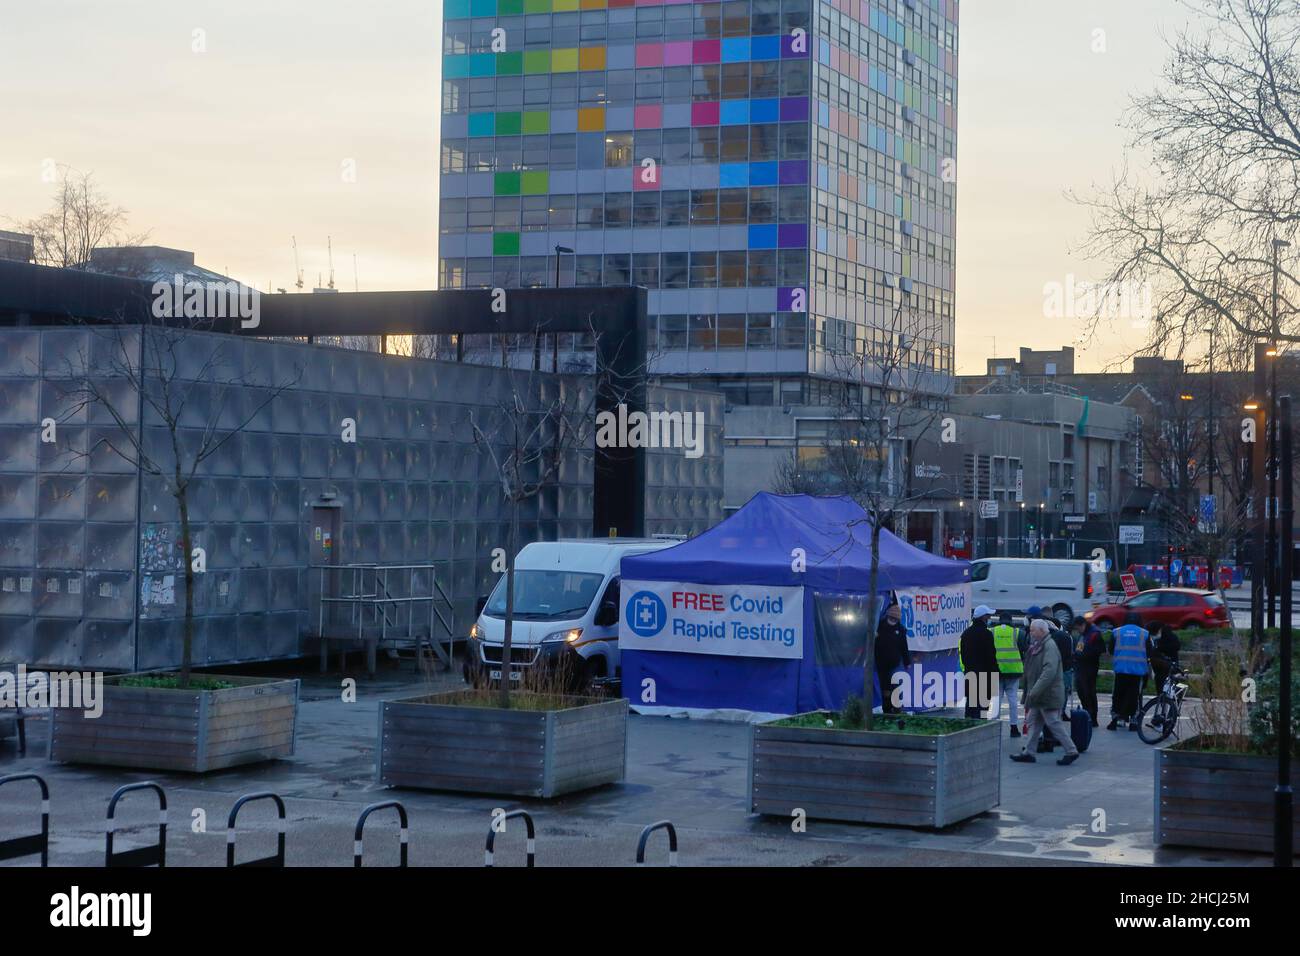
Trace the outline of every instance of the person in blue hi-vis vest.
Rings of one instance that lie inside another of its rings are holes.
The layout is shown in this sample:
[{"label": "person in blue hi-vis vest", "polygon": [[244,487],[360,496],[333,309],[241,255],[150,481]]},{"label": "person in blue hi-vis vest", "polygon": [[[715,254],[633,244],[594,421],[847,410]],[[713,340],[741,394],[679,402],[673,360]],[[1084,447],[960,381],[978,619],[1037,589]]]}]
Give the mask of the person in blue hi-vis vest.
[{"label": "person in blue hi-vis vest", "polygon": [[1111,719],[1106,729],[1115,730],[1119,721],[1126,721],[1131,732],[1139,729],[1136,716],[1140,708],[1142,683],[1148,674],[1148,649],[1149,633],[1141,626],[1138,614],[1131,611],[1126,615],[1125,624],[1113,630],[1113,668],[1115,677],[1112,698]]}]

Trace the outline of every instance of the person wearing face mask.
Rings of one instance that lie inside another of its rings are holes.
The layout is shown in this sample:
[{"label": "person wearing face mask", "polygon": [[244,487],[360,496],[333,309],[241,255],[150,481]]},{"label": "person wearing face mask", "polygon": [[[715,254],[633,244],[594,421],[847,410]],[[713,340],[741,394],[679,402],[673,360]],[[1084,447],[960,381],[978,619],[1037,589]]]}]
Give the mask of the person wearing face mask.
[{"label": "person wearing face mask", "polygon": [[893,700],[892,676],[898,668],[907,668],[912,665],[906,629],[901,622],[901,608],[897,602],[892,602],[889,606],[878,627],[875,648],[875,668],[881,694],[881,705],[884,713],[895,713],[899,711]]}]

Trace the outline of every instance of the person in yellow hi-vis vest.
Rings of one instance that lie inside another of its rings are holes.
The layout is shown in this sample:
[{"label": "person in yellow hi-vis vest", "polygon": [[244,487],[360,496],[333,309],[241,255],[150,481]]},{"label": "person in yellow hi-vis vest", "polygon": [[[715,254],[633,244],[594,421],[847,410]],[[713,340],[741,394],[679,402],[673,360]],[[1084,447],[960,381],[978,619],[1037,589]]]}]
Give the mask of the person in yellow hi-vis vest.
[{"label": "person in yellow hi-vis vest", "polygon": [[999,696],[994,702],[993,720],[1000,717],[1002,696],[1007,698],[1010,723],[1010,736],[1014,738],[1020,737],[1018,697],[1024,666],[1019,647],[1021,634],[1019,629],[1012,625],[1010,612],[1004,611],[1000,614],[998,624],[992,628],[999,674]]}]

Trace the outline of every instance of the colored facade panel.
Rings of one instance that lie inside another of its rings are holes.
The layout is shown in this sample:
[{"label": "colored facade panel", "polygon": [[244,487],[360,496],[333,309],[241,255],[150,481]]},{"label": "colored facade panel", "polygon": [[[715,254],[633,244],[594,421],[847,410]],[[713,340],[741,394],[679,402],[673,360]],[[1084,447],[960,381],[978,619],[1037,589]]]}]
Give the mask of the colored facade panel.
[{"label": "colored facade panel", "polygon": [[[945,158],[955,156],[956,4],[951,0],[759,0],[706,4],[675,0],[494,0],[494,15],[480,14],[479,0],[447,0],[443,109],[457,121],[444,124],[441,285],[456,286],[551,285],[555,280],[555,245],[576,249],[559,261],[562,285],[641,284],[651,289],[652,347],[667,374],[706,374],[710,367],[748,368],[731,349],[766,353],[759,365],[822,375],[832,350],[860,353],[879,340],[902,296],[939,323],[936,371],[951,374],[955,185],[942,179]],[[490,29],[507,17],[510,52],[483,56]],[[493,172],[491,197],[483,193],[487,171]]]}]

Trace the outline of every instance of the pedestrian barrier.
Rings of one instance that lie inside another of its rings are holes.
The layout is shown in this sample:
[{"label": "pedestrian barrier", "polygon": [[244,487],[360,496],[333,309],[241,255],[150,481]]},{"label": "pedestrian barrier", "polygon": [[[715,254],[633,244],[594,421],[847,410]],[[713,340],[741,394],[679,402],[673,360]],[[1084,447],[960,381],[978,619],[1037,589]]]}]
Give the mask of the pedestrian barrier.
[{"label": "pedestrian barrier", "polygon": [[[166,836],[167,830],[167,802],[164,789],[156,782],[146,781],[120,787],[112,796],[108,807],[105,863],[105,867],[143,867],[152,866],[165,867]],[[146,789],[154,791],[158,797],[159,807],[158,844],[114,853],[114,817],[118,801],[127,793]]]},{"label": "pedestrian barrier", "polygon": [[485,856],[485,866],[490,868],[494,866],[494,844],[498,822],[503,830],[506,821],[513,818],[520,817],[524,820],[526,828],[527,844],[527,867],[532,869],[535,865],[535,826],[531,816],[526,810],[518,809],[505,814],[498,820],[495,816],[487,838]]},{"label": "pedestrian barrier", "polygon": [[366,820],[373,812],[384,809],[393,808],[397,810],[400,822],[400,857],[399,868],[408,867],[408,853],[409,833],[407,812],[403,804],[395,800],[390,800],[369,805],[363,809],[356,823],[354,834],[354,868],[362,867],[363,843],[363,830]]},{"label": "pedestrian barrier", "polygon": [[[271,792],[257,792],[240,797],[233,806],[228,816],[227,831],[227,868],[285,868],[286,834],[286,813],[284,801],[278,794]],[[276,853],[271,856],[259,858],[240,863],[235,863],[236,825],[237,814],[246,803],[268,799],[275,803],[278,814],[277,826],[278,832]]]},{"label": "pedestrian barrier", "polygon": [[669,820],[662,820],[645,827],[640,834],[636,854],[636,866],[643,866],[645,862],[645,853],[648,840],[651,834],[656,831],[662,829],[667,831],[669,843],[669,866],[674,868],[677,864],[677,858],[678,844],[676,831],[674,826]]},{"label": "pedestrian barrier", "polygon": [[40,867],[48,867],[49,817],[49,789],[43,778],[34,773],[20,773],[0,777],[0,785],[26,780],[36,781],[41,793],[41,832],[36,834],[0,841],[0,861],[16,859],[39,854],[41,860]]}]

